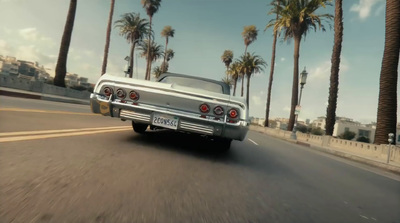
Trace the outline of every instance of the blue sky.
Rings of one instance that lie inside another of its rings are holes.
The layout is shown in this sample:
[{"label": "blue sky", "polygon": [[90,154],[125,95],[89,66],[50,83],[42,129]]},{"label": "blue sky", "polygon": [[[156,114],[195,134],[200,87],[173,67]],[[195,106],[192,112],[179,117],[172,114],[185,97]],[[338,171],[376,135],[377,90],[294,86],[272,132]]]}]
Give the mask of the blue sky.
[{"label": "blue sky", "polygon": [[[229,49],[234,52],[234,57],[238,58],[244,51],[244,44],[241,35],[244,25],[254,25],[260,30],[257,40],[249,46],[248,51],[260,55],[270,66],[272,42],[272,30],[264,31],[265,25],[273,16],[268,15],[270,1],[254,0],[248,1],[236,0],[164,0],[158,13],[154,14],[153,23],[157,43],[164,45],[165,41],[159,34],[164,26],[170,25],[176,30],[174,38],[170,39],[169,45],[175,52],[175,57],[170,62],[170,71],[216,79],[221,79],[225,74],[225,67],[220,58],[224,50]],[[351,118],[366,123],[376,121],[379,87],[379,77],[384,45],[385,0],[352,0],[343,2],[344,16],[344,32],[337,115]],[[0,55],[15,56],[19,59],[36,61],[48,68],[54,69],[69,4],[68,0],[59,1],[49,0],[0,0]],[[96,82],[100,74],[110,2],[106,0],[79,0],[78,4],[68,63],[68,72],[88,77],[90,82]],[[303,120],[307,118],[313,119],[326,114],[330,71],[330,61],[333,43],[333,31],[328,28],[326,32],[310,32],[301,43],[300,68],[307,67],[309,77],[303,92],[302,109],[299,119]],[[271,105],[271,117],[288,117],[291,97],[293,62],[293,41],[288,43],[279,41],[277,47],[276,63]],[[264,117],[268,80],[270,67],[269,65],[264,72],[253,77],[251,83],[250,116]],[[108,67],[107,72],[117,76],[124,76],[123,68],[126,63],[124,59],[129,53],[129,44],[113,28],[112,33]],[[140,4],[140,0],[116,0],[114,22],[124,13],[136,12],[147,18],[145,11]],[[138,78],[143,78],[145,63],[144,59],[137,57]],[[333,5],[319,11],[333,14]]]}]

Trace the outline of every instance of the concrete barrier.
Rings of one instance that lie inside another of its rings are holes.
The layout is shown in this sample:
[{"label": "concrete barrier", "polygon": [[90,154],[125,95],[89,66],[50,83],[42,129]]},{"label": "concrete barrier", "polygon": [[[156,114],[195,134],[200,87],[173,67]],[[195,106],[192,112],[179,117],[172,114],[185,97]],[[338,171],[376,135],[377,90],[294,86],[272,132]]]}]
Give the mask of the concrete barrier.
[{"label": "concrete barrier", "polygon": [[39,93],[51,95],[67,97],[79,99],[89,100],[90,92],[86,91],[80,91],[68,88],[64,88],[44,83],[40,81],[33,81],[19,78],[11,76],[0,75],[0,87],[3,87],[15,89]]},{"label": "concrete barrier", "polygon": [[[386,162],[389,150],[389,145],[377,145],[373,144],[341,139],[330,136],[320,136],[298,132],[296,134],[298,143],[311,145],[331,149],[345,153],[361,156],[380,161],[381,162]],[[278,138],[285,139],[290,139],[291,132],[278,129],[274,129],[266,127],[250,125],[250,130],[252,130],[270,135]],[[395,162],[400,164],[400,147],[392,145],[390,151],[390,161]]]}]

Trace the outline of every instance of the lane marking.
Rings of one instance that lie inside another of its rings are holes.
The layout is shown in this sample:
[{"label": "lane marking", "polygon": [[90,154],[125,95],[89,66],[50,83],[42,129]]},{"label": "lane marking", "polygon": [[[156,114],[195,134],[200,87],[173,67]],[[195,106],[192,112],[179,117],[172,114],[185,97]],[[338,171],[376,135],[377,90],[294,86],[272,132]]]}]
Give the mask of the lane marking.
[{"label": "lane marking", "polygon": [[57,114],[77,115],[97,116],[101,114],[87,113],[75,112],[57,111],[47,110],[29,109],[11,108],[0,108],[0,111],[6,111],[21,112],[25,112],[40,113]]},{"label": "lane marking", "polygon": [[256,142],[249,138],[248,139],[249,141],[256,145],[258,145]]},{"label": "lane marking", "polygon": [[370,219],[368,217],[361,215],[359,216],[366,219]]},{"label": "lane marking", "polygon": [[90,128],[72,129],[68,129],[52,130],[48,130],[30,131],[26,131],[12,132],[8,132],[0,133],[0,137],[8,136],[12,136],[31,135],[46,134],[55,133],[72,132],[83,131],[100,130],[115,129],[122,128],[126,128],[130,126],[119,126],[117,127],[102,127]]},{"label": "lane marking", "polygon": [[64,137],[73,136],[86,135],[104,133],[112,132],[125,131],[130,131],[133,129],[130,127],[126,127],[117,129],[102,130],[94,131],[74,132],[70,133],[52,134],[42,135],[26,136],[22,136],[8,137],[0,138],[0,143],[5,142],[11,142],[20,141],[31,140],[44,139],[49,138]]}]

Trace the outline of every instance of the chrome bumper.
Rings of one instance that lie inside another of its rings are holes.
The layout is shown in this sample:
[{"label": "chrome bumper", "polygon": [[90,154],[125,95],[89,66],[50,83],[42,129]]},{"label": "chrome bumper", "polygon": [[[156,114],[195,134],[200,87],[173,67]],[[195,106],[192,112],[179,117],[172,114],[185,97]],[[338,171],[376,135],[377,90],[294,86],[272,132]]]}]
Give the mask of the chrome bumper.
[{"label": "chrome bumper", "polygon": [[248,131],[248,122],[244,121],[240,121],[237,123],[227,123],[224,121],[220,121],[202,118],[197,115],[199,114],[194,114],[181,111],[141,104],[137,105],[124,103],[118,100],[113,100],[113,97],[108,98],[92,93],[90,97],[91,107],[92,112],[108,116],[131,120],[135,122],[145,123],[151,125],[154,112],[179,117],[179,123],[177,131],[181,131],[213,136],[233,139],[242,141],[244,140]]}]

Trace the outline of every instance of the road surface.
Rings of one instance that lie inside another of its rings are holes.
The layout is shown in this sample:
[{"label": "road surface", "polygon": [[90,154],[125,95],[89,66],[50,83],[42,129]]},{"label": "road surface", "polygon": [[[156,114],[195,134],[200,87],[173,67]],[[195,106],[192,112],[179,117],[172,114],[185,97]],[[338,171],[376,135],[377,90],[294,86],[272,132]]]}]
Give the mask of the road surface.
[{"label": "road surface", "polygon": [[91,114],[89,106],[7,97],[0,97],[0,222],[160,222],[164,223],[209,222],[297,222],[400,222],[400,177],[394,174],[319,152],[254,132],[249,132],[247,139],[242,142],[234,141],[230,151],[226,153],[217,152],[212,143],[200,137],[167,131],[152,131],[142,135],[133,132],[130,123],[107,117]]}]

